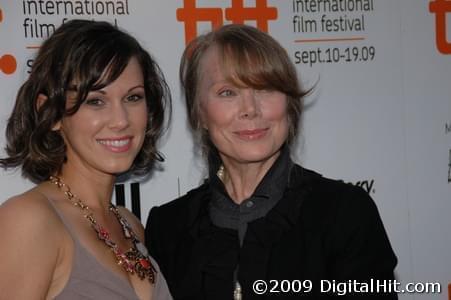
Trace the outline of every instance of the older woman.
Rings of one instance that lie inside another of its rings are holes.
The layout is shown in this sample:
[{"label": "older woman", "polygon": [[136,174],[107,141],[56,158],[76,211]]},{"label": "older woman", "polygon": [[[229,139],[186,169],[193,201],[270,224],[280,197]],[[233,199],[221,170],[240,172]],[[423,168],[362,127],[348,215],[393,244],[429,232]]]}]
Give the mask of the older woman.
[{"label": "older woman", "polygon": [[[271,36],[245,25],[229,25],[199,37],[189,44],[183,55],[181,67],[181,79],[185,94],[190,124],[203,143],[208,160],[209,176],[205,183],[177,200],[151,210],[146,229],[150,250],[159,262],[175,299],[242,299],[312,296],[336,296],[337,289],[332,290],[332,283],[368,283],[373,279],[392,279],[396,260],[375,205],[368,195],[360,188],[338,181],[331,180],[293,163],[290,157],[290,145],[296,136],[302,108],[301,100],[306,93],[300,89],[295,69],[283,48]],[[372,290],[358,294],[352,287],[345,292],[348,297],[355,295],[367,298]],[[396,299],[394,293],[377,293],[377,299]]]}]

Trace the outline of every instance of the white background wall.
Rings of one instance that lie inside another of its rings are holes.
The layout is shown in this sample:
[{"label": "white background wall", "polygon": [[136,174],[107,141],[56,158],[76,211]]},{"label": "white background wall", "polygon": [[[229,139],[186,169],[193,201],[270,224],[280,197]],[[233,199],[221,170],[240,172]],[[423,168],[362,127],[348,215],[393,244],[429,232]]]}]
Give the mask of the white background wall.
[{"label": "white background wall", "polygon": [[[292,11],[296,0],[268,0],[266,5],[276,8],[277,18],[268,22],[268,30],[287,50],[296,65],[301,82],[308,86],[320,79],[315,93],[306,100],[309,105],[305,112],[301,137],[292,154],[296,161],[327,176],[355,183],[362,182],[376,202],[399,261],[395,274],[403,283],[440,281],[443,290],[441,294],[402,294],[399,299],[447,299],[447,287],[451,280],[451,174],[451,55],[438,51],[436,40],[436,15],[429,11],[429,0],[367,0],[370,11],[311,12],[304,10]],[[185,43],[185,24],[177,20],[176,11],[192,1],[199,8],[221,8],[226,23],[225,9],[232,7],[232,0],[163,1],[109,0],[117,5],[128,5],[128,14],[72,14],[28,13],[22,8],[32,1],[14,1],[0,0],[0,131],[3,132],[14,102],[16,91],[27,75],[27,62],[34,54],[41,41],[42,37],[31,37],[30,28],[25,35],[24,21],[28,18],[40,24],[61,24],[63,18],[78,18],[116,20],[119,26],[134,34],[154,56],[164,71],[173,93],[173,122],[161,148],[167,159],[161,171],[157,171],[151,179],[141,184],[141,214],[144,222],[150,208],[168,201],[198,185],[205,174],[203,162],[193,151],[193,145],[187,127],[183,102],[178,81],[178,65]],[[31,186],[17,171],[0,171],[1,202]],[[349,20],[358,19],[362,28],[346,29],[325,33],[320,26],[323,14],[325,19],[345,18]],[[337,62],[299,63],[300,51],[318,52],[319,48],[325,62],[334,52],[341,51]],[[294,30],[294,15],[316,21],[317,31]],[[5,54],[12,55],[18,63],[13,73],[7,72]],[[200,33],[211,29],[209,22],[200,22],[197,27]],[[447,37],[451,44],[451,21],[445,25]],[[256,0],[242,1],[245,7],[256,7]],[[0,145],[4,148],[5,140],[3,133],[0,137]],[[365,54],[368,49],[374,49],[374,56]],[[44,8],[48,3],[58,1],[42,1]],[[342,1],[351,4],[361,0]],[[351,51],[357,51],[356,61]],[[449,4],[451,0],[440,0]],[[245,21],[255,25],[256,21]]]}]

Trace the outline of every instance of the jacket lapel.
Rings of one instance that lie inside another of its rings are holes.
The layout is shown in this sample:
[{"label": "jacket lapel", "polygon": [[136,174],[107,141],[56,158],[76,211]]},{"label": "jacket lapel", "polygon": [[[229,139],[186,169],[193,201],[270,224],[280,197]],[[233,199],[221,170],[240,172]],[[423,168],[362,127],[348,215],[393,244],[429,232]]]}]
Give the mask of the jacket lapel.
[{"label": "jacket lapel", "polygon": [[[268,268],[271,268],[270,259],[277,255],[284,255],[283,251],[300,251],[302,244],[301,229],[302,224],[299,220],[303,202],[308,198],[313,186],[313,180],[320,175],[295,165],[290,176],[290,182],[282,198],[272,210],[264,217],[249,223],[248,229],[243,247],[240,254],[240,280],[259,279],[268,279]],[[251,287],[252,282],[248,282],[245,286]],[[296,264],[297,268],[302,268],[298,261]],[[296,256],[302,256],[302,253],[296,252]],[[277,249],[283,249],[280,253]]]}]

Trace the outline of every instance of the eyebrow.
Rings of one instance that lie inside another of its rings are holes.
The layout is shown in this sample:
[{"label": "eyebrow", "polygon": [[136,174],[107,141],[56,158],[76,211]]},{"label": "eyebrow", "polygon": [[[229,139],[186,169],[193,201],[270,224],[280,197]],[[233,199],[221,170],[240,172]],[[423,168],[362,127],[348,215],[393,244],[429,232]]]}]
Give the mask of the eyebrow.
[{"label": "eyebrow", "polygon": [[226,79],[221,80],[217,81],[213,80],[210,79],[208,83],[207,88],[211,88],[217,85],[232,85],[234,84]]},{"label": "eyebrow", "polygon": [[[128,89],[127,92],[130,92],[136,89],[140,88],[144,89],[144,85],[139,85],[141,84],[134,86]],[[106,94],[106,92],[104,90],[101,89],[97,90],[93,90],[89,92],[97,92],[102,94]]]},{"label": "eyebrow", "polygon": [[[130,92],[134,90],[135,89],[141,88],[143,89],[145,88],[144,85],[139,84],[139,85],[134,86],[127,90],[129,91],[126,92]],[[67,90],[67,91],[74,92],[79,92],[75,85],[74,86],[70,86]],[[93,92],[104,94],[106,94],[106,92],[101,89],[97,89],[99,90],[92,90],[88,91],[88,93]]]},{"label": "eyebrow", "polygon": [[145,88],[144,85],[137,85],[133,87],[128,90],[128,92],[129,92],[135,89],[140,88],[144,89]]}]

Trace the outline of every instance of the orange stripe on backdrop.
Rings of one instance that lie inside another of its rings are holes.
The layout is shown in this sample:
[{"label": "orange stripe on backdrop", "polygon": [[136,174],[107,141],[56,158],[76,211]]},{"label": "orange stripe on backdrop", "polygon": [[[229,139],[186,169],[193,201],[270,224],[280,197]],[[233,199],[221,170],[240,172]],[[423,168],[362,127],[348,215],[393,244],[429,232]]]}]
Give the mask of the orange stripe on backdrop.
[{"label": "orange stripe on backdrop", "polygon": [[299,39],[294,41],[294,42],[299,43],[303,43],[322,42],[328,42],[347,41],[362,41],[366,39],[363,37],[353,37],[351,38],[329,38],[311,39]]},{"label": "orange stripe on backdrop", "polygon": [[196,7],[196,0],[184,0],[183,8],[178,8],[176,11],[176,16],[178,21],[185,23],[185,43],[187,44],[193,39],[197,37],[197,22],[210,22],[213,28],[216,28],[222,26],[223,20],[222,12],[221,8],[200,8]]},{"label": "orange stripe on backdrop", "polygon": [[3,20],[3,13],[1,9],[0,10],[0,22],[4,21]]},{"label": "orange stripe on backdrop", "polygon": [[268,32],[268,20],[276,20],[278,16],[278,11],[276,7],[271,7],[267,6],[267,0],[255,0],[255,7],[245,7],[242,0],[232,0],[232,7],[225,9],[225,13],[226,19],[230,21],[235,24],[243,24],[247,20],[255,20],[258,28],[264,32]]},{"label": "orange stripe on backdrop", "polygon": [[451,283],[449,283],[448,288],[448,299],[451,300]]}]

